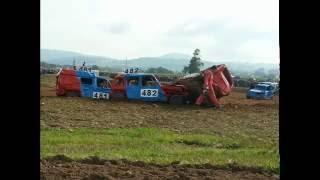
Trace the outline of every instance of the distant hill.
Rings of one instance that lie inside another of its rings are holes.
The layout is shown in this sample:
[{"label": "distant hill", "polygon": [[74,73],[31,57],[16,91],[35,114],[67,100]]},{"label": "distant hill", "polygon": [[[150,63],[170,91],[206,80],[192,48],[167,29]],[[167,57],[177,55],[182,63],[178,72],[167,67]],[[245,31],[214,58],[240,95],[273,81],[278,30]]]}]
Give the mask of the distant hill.
[{"label": "distant hill", "polygon": [[112,62],[118,60],[110,58],[105,57],[90,55],[75,52],[67,51],[55,50],[41,49],[40,53],[40,57],[41,61],[46,62],[51,64],[68,65],[72,65],[74,59],[79,64],[85,61],[87,65],[88,64],[92,64],[100,66],[107,66],[114,63]]},{"label": "distant hill", "polygon": [[144,69],[152,67],[160,67],[158,66],[164,67],[167,69],[169,69],[175,71],[181,71],[183,68],[183,66],[189,63],[189,59],[178,59],[170,58],[152,57],[140,57],[142,58],[131,59],[133,60],[128,60],[128,66],[136,66],[141,68]]},{"label": "distant hill", "polygon": [[161,56],[157,58],[172,59],[191,59],[192,56],[190,55],[188,55],[180,53],[169,53],[167,54],[166,54],[162,56]]},{"label": "distant hill", "polygon": [[[84,59],[87,65],[96,65],[104,67],[106,66],[108,67],[121,69],[125,67],[126,62],[124,60],[120,60],[112,58],[90,55],[75,52],[55,50],[43,49],[41,51],[41,61],[46,62],[51,64],[68,65],[72,65],[73,60],[76,60],[77,64],[83,63]],[[160,66],[173,71],[181,71],[185,65],[188,65],[192,55],[188,55],[179,53],[170,53],[165,55],[157,57],[143,57],[132,59],[127,59],[127,64],[129,67],[132,66],[139,67],[143,69],[154,67],[160,67]],[[222,64],[226,64],[229,69],[233,72],[253,72],[259,68],[263,68],[266,72],[272,69],[277,69],[279,68],[278,64],[252,63],[246,63],[242,61],[237,62],[233,61],[217,61],[215,62],[202,60],[204,64],[202,69],[213,65]]]}]

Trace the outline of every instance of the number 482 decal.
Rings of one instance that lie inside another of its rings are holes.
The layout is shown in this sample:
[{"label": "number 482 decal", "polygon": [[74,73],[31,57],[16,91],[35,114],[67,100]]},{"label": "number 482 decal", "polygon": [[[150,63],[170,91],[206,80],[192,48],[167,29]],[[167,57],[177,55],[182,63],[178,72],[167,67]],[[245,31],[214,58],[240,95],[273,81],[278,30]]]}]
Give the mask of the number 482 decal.
[{"label": "number 482 decal", "polygon": [[158,97],[158,89],[141,89],[141,97]]}]

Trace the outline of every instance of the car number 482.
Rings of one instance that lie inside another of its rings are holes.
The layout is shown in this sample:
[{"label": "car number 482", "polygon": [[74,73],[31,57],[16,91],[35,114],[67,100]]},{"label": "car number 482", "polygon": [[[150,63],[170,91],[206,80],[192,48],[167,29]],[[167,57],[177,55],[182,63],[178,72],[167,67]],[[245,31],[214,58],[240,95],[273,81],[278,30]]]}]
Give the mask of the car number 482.
[{"label": "car number 482", "polygon": [[141,89],[141,97],[158,97],[158,89]]}]

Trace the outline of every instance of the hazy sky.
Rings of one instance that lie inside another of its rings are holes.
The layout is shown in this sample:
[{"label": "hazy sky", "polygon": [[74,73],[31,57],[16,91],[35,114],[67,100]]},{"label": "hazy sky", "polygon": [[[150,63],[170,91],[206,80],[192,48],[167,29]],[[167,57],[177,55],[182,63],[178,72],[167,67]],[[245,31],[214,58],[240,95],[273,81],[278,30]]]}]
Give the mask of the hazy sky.
[{"label": "hazy sky", "polygon": [[148,0],[41,0],[41,48],[67,50],[122,59],[150,56],[158,56],[173,52],[191,54],[195,48],[200,48],[202,60],[239,60],[279,63],[279,0],[273,0]]}]

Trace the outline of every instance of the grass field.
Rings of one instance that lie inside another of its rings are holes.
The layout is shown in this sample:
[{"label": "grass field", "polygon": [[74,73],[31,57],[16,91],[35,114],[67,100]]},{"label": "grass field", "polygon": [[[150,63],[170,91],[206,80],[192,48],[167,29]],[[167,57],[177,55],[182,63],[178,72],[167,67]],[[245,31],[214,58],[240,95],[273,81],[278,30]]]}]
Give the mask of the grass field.
[{"label": "grass field", "polygon": [[107,159],[126,159],[132,161],[141,161],[162,164],[168,164],[175,162],[182,164],[203,164],[208,163],[213,165],[226,166],[231,165],[255,168],[279,173],[278,126],[278,98],[271,100],[251,100],[245,99],[245,89],[237,89],[229,96],[222,99],[224,106],[223,110],[214,110],[210,108],[199,107],[194,105],[174,106],[163,103],[151,103],[116,101],[98,101],[82,98],[55,97],[55,77],[51,75],[43,75],[41,81],[41,157],[46,158],[50,156],[63,154],[73,159],[81,159],[92,156]]}]

